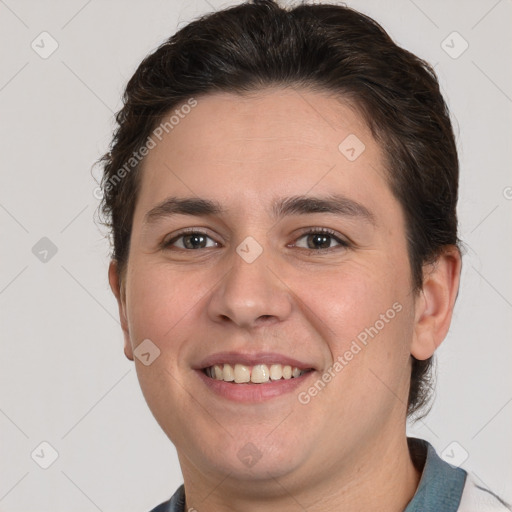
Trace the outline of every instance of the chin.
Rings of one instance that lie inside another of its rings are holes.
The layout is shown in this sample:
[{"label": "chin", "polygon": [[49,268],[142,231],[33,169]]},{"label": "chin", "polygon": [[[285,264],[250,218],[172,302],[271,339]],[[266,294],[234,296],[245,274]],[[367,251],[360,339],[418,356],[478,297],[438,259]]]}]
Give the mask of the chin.
[{"label": "chin", "polygon": [[229,474],[233,478],[255,482],[259,480],[263,481],[275,478],[281,478],[292,472],[303,464],[305,453],[303,442],[298,443],[293,441],[296,436],[286,435],[280,436],[276,435],[271,439],[268,433],[270,429],[263,432],[253,432],[241,428],[236,435],[232,437],[226,434],[221,442],[213,443],[206,449],[202,449],[196,454],[203,459],[198,461],[198,465],[208,466],[211,471],[216,473]]}]

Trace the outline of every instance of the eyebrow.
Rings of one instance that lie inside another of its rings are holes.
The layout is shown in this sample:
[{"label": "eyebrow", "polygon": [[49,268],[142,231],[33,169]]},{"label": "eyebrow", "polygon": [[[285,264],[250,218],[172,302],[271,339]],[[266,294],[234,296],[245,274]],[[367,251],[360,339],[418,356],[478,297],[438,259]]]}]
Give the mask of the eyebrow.
[{"label": "eyebrow", "polygon": [[[286,216],[319,213],[326,213],[341,216],[358,218],[375,226],[376,222],[375,215],[366,207],[360,203],[341,195],[335,194],[321,197],[301,195],[274,199],[270,210],[274,219],[280,219]],[[163,219],[178,215],[209,216],[225,214],[229,212],[217,201],[195,197],[168,197],[145,214],[144,224],[153,224]]]}]

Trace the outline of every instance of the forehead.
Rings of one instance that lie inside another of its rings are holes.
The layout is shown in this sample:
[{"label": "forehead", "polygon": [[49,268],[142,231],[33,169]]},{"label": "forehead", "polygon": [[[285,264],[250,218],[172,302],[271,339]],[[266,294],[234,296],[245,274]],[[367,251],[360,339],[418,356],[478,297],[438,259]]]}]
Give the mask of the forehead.
[{"label": "forehead", "polygon": [[299,159],[318,159],[333,163],[333,156],[338,157],[338,145],[345,136],[356,131],[363,140],[371,137],[369,130],[359,112],[330,95],[323,93],[294,88],[283,89],[266,89],[245,95],[226,93],[214,93],[197,98],[197,105],[172,131],[176,145],[194,133],[194,148],[196,155],[187,154],[188,158],[201,157],[200,151],[206,151],[220,160],[240,164],[253,163],[266,157],[277,161],[292,157]]},{"label": "forehead", "polygon": [[[326,93],[294,88],[273,88],[251,93],[243,96],[229,93],[214,93],[195,98],[196,105],[190,109],[184,109],[179,117],[175,116],[172,126],[168,124],[156,145],[148,154],[143,164],[138,209],[144,210],[172,195],[209,197],[241,205],[252,200],[262,202],[284,195],[303,195],[309,192],[339,192],[358,200],[364,199],[365,191],[372,189],[375,193],[388,194],[389,188],[385,179],[383,154],[360,113],[346,103]],[[180,106],[172,110],[179,114]]]}]

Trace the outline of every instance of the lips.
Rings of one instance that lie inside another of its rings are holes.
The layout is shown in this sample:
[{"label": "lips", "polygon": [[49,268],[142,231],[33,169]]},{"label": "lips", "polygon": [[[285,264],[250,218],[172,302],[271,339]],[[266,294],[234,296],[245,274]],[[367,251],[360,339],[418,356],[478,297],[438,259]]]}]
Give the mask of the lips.
[{"label": "lips", "polygon": [[[250,381],[247,380],[248,375],[241,379],[236,379],[242,382],[229,381],[224,380],[224,369],[230,365],[225,364],[222,370],[223,378],[221,379],[209,376],[205,370],[197,367],[194,372],[200,380],[212,394],[212,398],[216,396],[233,403],[243,404],[247,405],[261,403],[270,400],[279,399],[279,397],[293,399],[293,393],[296,392],[298,387],[307,385],[313,379],[317,372],[313,370],[305,370],[304,373],[290,378],[281,378],[277,380],[270,379],[266,381],[260,378],[254,379],[253,371],[258,365],[252,367],[250,371]],[[245,368],[243,373],[249,373]],[[209,364],[206,359],[204,364]],[[212,367],[207,367],[211,372]],[[235,365],[242,367],[240,363]],[[214,369],[220,365],[214,365]],[[294,367],[299,372],[298,367]],[[260,382],[253,382],[257,380]]]},{"label": "lips", "polygon": [[210,355],[201,361],[194,369],[203,370],[216,365],[221,365],[228,364],[233,367],[237,364],[249,367],[266,364],[267,365],[279,364],[283,366],[289,366],[297,368],[302,371],[313,370],[317,369],[313,364],[295,359],[282,354],[267,352],[252,353],[232,352],[221,352]]}]

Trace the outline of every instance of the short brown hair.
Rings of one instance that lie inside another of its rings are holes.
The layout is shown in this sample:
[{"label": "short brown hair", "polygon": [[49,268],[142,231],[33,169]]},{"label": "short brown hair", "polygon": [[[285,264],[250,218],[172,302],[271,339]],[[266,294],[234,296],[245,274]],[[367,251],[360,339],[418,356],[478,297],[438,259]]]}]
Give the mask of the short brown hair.
[{"label": "short brown hair", "polygon": [[[119,169],[127,169],[126,165],[169,111],[192,97],[219,91],[244,94],[269,86],[296,86],[334,93],[360,111],[385,154],[389,186],[404,210],[409,259],[415,292],[422,290],[423,266],[434,261],[447,245],[458,246],[456,205],[458,193],[458,157],[448,109],[441,94],[435,72],[429,64],[395,44],[381,26],[370,18],[348,7],[327,4],[313,5],[302,4],[292,8],[280,7],[274,0],[255,0],[204,16],[185,26],[144,59],[128,83],[123,97],[124,106],[116,115],[117,127],[109,151],[100,161],[103,165],[102,189],[104,193],[100,208],[104,222],[111,230],[113,253],[121,277],[127,264],[134,211],[140,182],[140,162],[136,159],[119,180]],[[422,361],[412,357],[412,369],[407,414],[416,413],[426,405],[430,396],[432,358]]]}]

